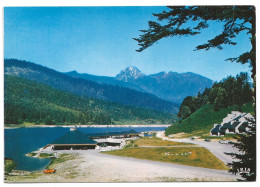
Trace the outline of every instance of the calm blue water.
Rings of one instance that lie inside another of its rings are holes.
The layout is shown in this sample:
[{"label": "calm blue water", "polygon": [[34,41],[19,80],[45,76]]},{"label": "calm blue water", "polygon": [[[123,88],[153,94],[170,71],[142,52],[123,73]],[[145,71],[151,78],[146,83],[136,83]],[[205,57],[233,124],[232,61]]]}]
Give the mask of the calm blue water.
[{"label": "calm blue water", "polygon": [[[50,163],[51,159],[43,159],[27,157],[26,158],[25,154],[39,149],[47,144],[52,142],[59,137],[66,133],[71,129],[67,128],[57,127],[52,128],[48,127],[44,128],[25,128],[9,129],[5,129],[5,156],[14,160],[17,164],[16,169],[22,170],[33,171],[42,169],[46,167]],[[133,129],[138,132],[149,131],[161,131],[165,129],[165,127],[118,127],[100,128],[96,128],[79,128],[77,129],[85,133],[94,133],[105,132],[109,131],[112,132],[125,131]]]}]

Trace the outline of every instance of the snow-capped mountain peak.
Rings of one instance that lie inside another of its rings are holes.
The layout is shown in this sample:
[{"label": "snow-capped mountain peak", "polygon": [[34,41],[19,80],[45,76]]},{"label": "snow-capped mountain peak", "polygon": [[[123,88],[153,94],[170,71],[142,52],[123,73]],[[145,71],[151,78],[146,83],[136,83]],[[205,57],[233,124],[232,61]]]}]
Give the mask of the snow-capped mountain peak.
[{"label": "snow-capped mountain peak", "polygon": [[131,66],[127,67],[124,71],[123,69],[119,74],[116,75],[116,79],[121,80],[125,82],[129,82],[131,80],[135,80],[139,78],[144,76],[143,72],[142,74],[141,72],[137,67],[133,66]]}]

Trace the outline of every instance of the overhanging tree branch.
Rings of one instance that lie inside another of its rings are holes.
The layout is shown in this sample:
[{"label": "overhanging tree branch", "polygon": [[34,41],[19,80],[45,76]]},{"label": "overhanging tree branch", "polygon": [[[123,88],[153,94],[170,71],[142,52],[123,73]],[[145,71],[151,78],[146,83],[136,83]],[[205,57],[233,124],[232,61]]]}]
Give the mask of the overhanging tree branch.
[{"label": "overhanging tree branch", "polygon": [[[237,44],[234,40],[241,32],[246,31],[251,35],[251,39],[252,49],[248,52],[235,58],[229,58],[229,60],[241,63],[249,63],[252,68],[252,77],[256,76],[255,75],[255,6],[169,6],[169,11],[163,11],[162,13],[152,14],[157,18],[158,22],[154,22],[149,22],[149,28],[146,30],[141,30],[142,34],[137,38],[133,39],[137,41],[140,48],[135,51],[141,52],[160,40],[160,39],[170,37],[195,35],[200,34],[200,31],[209,27],[208,21],[215,21],[223,23],[223,29],[221,33],[203,44],[199,44],[194,50],[199,50],[203,49],[208,50],[212,48],[223,49],[223,45],[235,45]],[[193,27],[189,26],[191,21],[196,25]],[[160,24],[159,22],[163,22],[166,24]]]}]

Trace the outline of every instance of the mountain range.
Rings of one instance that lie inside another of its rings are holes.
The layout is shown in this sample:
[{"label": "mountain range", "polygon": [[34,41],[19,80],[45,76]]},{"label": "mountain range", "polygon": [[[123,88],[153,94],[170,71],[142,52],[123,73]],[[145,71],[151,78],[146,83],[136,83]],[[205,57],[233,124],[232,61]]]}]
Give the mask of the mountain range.
[{"label": "mountain range", "polygon": [[101,76],[97,76],[84,73],[79,73],[75,71],[67,72],[66,74],[76,78],[81,78],[93,81],[104,84],[121,86],[139,91],[148,93],[153,94],[158,97],[162,99],[170,101],[176,103],[181,103],[185,97],[190,96],[194,96],[198,94],[198,92],[203,92],[206,87],[210,88],[213,84],[213,81],[210,79],[194,73],[190,72],[185,73],[169,72],[161,72],[154,74],[146,75],[140,71],[137,67],[131,66],[122,71],[114,77]]},{"label": "mountain range", "polygon": [[[53,88],[63,91],[72,93],[79,96],[84,97],[92,98],[109,101],[116,102],[121,104],[135,106],[150,109],[174,114],[178,113],[179,105],[169,101],[164,100],[152,94],[144,92],[139,91],[118,85],[111,85],[102,83],[102,84],[96,81],[88,80],[81,78],[76,78],[49,68],[29,62],[15,59],[4,59],[4,69],[5,75],[11,75],[21,77],[44,84],[51,86]],[[120,80],[114,79],[118,82]]]},{"label": "mountain range", "polygon": [[14,59],[5,59],[4,64],[5,62],[4,70],[6,75],[11,75],[25,78],[34,81],[48,85],[56,89],[72,93],[82,97],[86,97],[93,98],[120,103],[120,104],[140,107],[169,113],[176,114],[183,99],[188,96],[194,96],[200,91],[202,92],[207,87],[212,87],[213,81],[207,78],[197,74],[188,72],[189,73],[163,72],[155,74],[147,75],[143,73],[137,68],[133,66],[127,68],[123,70],[114,77],[92,75],[84,73],[79,73],[75,71],[64,73],[59,72],[49,68],[30,62]]}]

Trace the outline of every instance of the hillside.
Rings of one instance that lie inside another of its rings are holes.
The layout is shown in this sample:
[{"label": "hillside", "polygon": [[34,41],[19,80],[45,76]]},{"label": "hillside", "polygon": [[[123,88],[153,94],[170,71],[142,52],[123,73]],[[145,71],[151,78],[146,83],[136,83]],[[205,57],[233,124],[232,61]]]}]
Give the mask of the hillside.
[{"label": "hillside", "polygon": [[136,106],[144,108],[176,114],[178,110],[179,105],[172,102],[161,99],[152,94],[141,92],[120,86],[116,86],[98,83],[93,81],[87,80],[80,78],[74,78],[64,74],[48,68],[29,62],[13,59],[5,59],[4,62],[5,67],[4,68],[5,74],[17,76],[42,83],[63,91],[70,92],[77,95],[86,97],[90,97],[120,103],[126,105]]},{"label": "hillside", "polygon": [[168,114],[161,112],[135,107],[127,106],[111,102],[91,98],[81,97],[55,89],[47,85],[25,79],[20,77],[5,75],[4,84],[5,82],[4,92],[5,96],[4,101],[5,112],[4,114],[5,124],[20,124],[24,123],[47,124],[119,124],[126,123],[137,124],[160,123],[171,123],[177,119],[175,115]]},{"label": "hillside", "polygon": [[176,103],[181,103],[183,99],[187,96],[195,96],[199,92],[203,92],[206,87],[209,88],[213,85],[213,81],[207,78],[197,74],[189,72],[185,73],[167,72],[161,72],[156,74],[146,75],[141,72],[138,68],[134,67],[127,67],[114,77],[98,76],[82,73],[82,74],[75,71],[69,72],[65,74],[69,75],[73,77],[82,78],[88,80],[94,81],[105,84],[121,86],[153,94],[160,98]]},{"label": "hillside", "polygon": [[[166,129],[166,135],[168,135],[183,132],[191,134],[201,133],[204,134],[208,134],[210,130],[213,126],[213,124],[217,123],[221,123],[223,119],[224,118],[232,111],[238,111],[239,107],[236,105],[230,106],[226,108],[221,109],[218,111],[214,111],[214,106],[210,104],[203,106],[195,112],[188,117],[183,120],[179,122],[174,123],[173,125]],[[252,102],[244,104],[241,108],[242,112],[253,113],[254,111],[254,107],[252,106]]]}]

